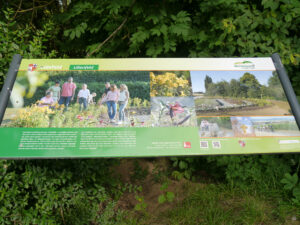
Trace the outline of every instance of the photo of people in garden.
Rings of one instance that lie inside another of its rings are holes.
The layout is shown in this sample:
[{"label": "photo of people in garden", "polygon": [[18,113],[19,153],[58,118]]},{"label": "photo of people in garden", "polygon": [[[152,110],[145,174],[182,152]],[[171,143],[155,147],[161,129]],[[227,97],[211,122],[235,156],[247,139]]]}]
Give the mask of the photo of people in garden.
[{"label": "photo of people in garden", "polygon": [[2,126],[13,127],[115,127],[142,127],[151,125],[150,118],[150,83],[149,72],[145,71],[56,71],[40,72],[20,71],[17,78],[10,101],[5,114]]},{"label": "photo of people in garden", "polygon": [[197,125],[194,102],[193,97],[151,97],[151,108],[152,126],[159,127],[168,127],[172,126],[176,127],[181,126],[187,126],[196,127]]},{"label": "photo of people in garden", "polygon": [[291,115],[291,110],[278,76],[276,72],[272,71],[191,71],[191,78],[193,93],[195,100],[195,104],[197,116],[260,116],[274,115],[278,116],[285,115]]}]

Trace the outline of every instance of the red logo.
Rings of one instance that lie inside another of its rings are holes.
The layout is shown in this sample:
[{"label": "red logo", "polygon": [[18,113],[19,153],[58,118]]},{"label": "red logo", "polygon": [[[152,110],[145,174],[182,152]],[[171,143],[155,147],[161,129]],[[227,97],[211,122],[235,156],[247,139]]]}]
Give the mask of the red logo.
[{"label": "red logo", "polygon": [[239,140],[238,143],[239,143],[241,147],[245,147],[246,144],[245,141]]},{"label": "red logo", "polygon": [[29,70],[31,72],[36,70],[37,68],[37,64],[29,64],[28,68],[28,72]]},{"label": "red logo", "polygon": [[191,148],[191,142],[184,142],[184,148]]}]

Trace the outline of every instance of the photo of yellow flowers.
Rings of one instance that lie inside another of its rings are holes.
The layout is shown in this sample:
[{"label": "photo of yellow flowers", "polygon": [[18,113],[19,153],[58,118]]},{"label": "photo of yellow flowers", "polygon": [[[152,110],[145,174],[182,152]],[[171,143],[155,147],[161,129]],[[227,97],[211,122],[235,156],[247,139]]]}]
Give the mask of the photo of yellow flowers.
[{"label": "photo of yellow flowers", "polygon": [[191,82],[190,77],[190,71],[169,71],[171,72],[163,71],[152,71],[154,72],[150,72],[150,96],[153,97],[168,96],[166,97],[187,96],[191,96],[192,94]]}]

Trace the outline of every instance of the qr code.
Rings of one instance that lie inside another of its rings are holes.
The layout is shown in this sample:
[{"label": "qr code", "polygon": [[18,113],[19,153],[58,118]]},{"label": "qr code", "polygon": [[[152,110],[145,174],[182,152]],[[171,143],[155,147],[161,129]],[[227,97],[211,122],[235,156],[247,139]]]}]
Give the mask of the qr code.
[{"label": "qr code", "polygon": [[200,148],[208,148],[208,141],[200,141]]},{"label": "qr code", "polygon": [[215,148],[221,148],[221,144],[220,141],[212,141],[212,147]]}]

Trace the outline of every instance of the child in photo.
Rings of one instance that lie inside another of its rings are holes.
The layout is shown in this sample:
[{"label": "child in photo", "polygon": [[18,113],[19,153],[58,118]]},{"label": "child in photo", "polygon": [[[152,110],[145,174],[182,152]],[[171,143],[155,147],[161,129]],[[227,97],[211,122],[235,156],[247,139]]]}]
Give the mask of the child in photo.
[{"label": "child in photo", "polygon": [[77,103],[79,103],[79,108],[81,112],[82,110],[82,106],[83,104],[83,109],[86,110],[88,106],[88,99],[90,95],[90,91],[87,89],[87,85],[83,83],[82,88],[79,92],[77,98]]},{"label": "child in photo", "polygon": [[52,97],[55,103],[58,102],[60,98],[61,90],[59,81],[57,81],[56,80],[55,85],[51,86],[46,92],[46,93],[51,92],[52,92]]},{"label": "child in photo", "polygon": [[40,102],[38,106],[41,107],[49,107],[55,103],[54,99],[52,97],[52,92],[47,92],[45,97],[41,98]]},{"label": "child in photo", "polygon": [[97,95],[94,91],[89,97],[88,100],[88,104],[95,104],[94,97],[98,96]]}]

